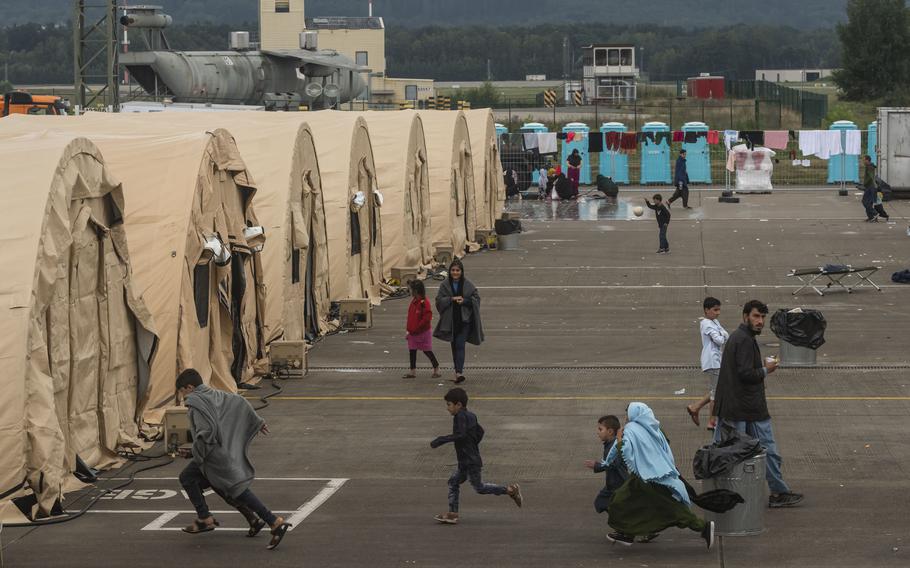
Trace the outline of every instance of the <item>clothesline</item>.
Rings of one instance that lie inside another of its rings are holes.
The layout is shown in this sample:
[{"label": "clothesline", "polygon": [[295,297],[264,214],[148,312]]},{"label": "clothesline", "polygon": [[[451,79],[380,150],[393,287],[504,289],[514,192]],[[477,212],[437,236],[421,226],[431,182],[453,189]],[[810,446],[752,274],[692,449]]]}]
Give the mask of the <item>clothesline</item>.
[{"label": "clothesline", "polygon": [[[744,142],[749,148],[766,147],[775,150],[786,150],[791,140],[798,140],[799,149],[804,157],[813,156],[826,160],[835,155],[862,155],[862,135],[860,130],[766,130],[743,131],[729,130],[700,130],[693,131],[605,132],[570,132],[564,133],[542,132],[522,134],[525,150],[536,150],[540,154],[554,154],[558,152],[558,140],[562,139],[569,143],[587,143],[587,153],[614,152],[635,152],[643,144],[659,145],[665,141],[693,144],[704,138],[709,145],[724,144],[728,152],[735,143]],[[790,153],[795,160],[795,152]]]}]

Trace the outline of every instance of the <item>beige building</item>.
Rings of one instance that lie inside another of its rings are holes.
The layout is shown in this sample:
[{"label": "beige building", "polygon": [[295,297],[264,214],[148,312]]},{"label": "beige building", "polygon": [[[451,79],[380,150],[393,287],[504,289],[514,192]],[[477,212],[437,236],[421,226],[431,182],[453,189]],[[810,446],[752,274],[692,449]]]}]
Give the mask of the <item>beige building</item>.
[{"label": "beige building", "polygon": [[386,76],[385,31],[384,22],[381,17],[318,17],[306,19],[307,30],[318,32],[319,49],[331,49],[349,57],[357,64],[369,70],[370,76],[369,82],[370,90],[364,97],[375,103],[395,103],[424,100],[435,95],[434,81],[430,79],[413,79],[391,78]]},{"label": "beige building", "polygon": [[306,29],[306,25],[304,13],[304,0],[260,0],[260,41],[261,49],[266,50],[291,49],[299,49],[300,45],[299,33]]}]

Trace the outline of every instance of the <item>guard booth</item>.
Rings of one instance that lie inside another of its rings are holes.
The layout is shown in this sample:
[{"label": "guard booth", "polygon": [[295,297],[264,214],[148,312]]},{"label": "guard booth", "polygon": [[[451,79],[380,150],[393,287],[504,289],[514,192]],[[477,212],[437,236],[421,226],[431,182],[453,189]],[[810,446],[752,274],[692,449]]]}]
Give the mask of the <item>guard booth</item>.
[{"label": "guard booth", "polygon": [[667,124],[660,122],[648,122],[642,128],[642,133],[646,134],[661,135],[660,141],[652,141],[647,138],[641,143],[641,165],[640,184],[672,184],[672,174],[670,166],[670,129]]},{"label": "guard booth", "polygon": [[873,163],[877,166],[878,164],[877,148],[878,126],[877,122],[873,122],[868,125],[867,147],[866,152],[870,157]]},{"label": "guard booth", "polygon": [[703,136],[699,136],[694,143],[683,143],[681,147],[687,151],[687,171],[690,183],[711,183],[710,153],[707,138],[708,126],[702,122],[688,122],[682,126],[682,133],[699,133]]},{"label": "guard booth", "polygon": [[[611,178],[616,184],[630,184],[629,175],[628,155],[618,150],[608,150],[605,143],[603,151],[600,156],[600,166],[599,170],[600,174]],[[609,122],[601,124],[600,131],[606,137],[607,133],[614,132],[622,134],[627,132],[627,128],[624,124],[617,122]]]},{"label": "guard booth", "polygon": [[[844,182],[848,182],[859,183],[859,156],[843,154],[831,155],[828,164],[828,176],[827,183],[832,184]],[[843,120],[834,122],[828,129],[841,132],[841,144],[842,150],[846,151],[846,131],[857,130],[856,124],[850,121]]]},{"label": "guard booth", "polygon": [[[521,127],[519,131],[522,135],[526,133],[545,133],[549,131],[544,124],[535,122],[530,123],[526,123]],[[532,184],[538,184],[539,180],[539,169],[546,161],[545,159],[539,164],[530,164],[531,169],[530,174]]]},{"label": "guard booth", "polygon": [[[591,171],[591,166],[588,153],[589,136],[590,128],[584,123],[573,122],[564,126],[562,132],[568,137],[563,141],[562,148],[562,158],[561,160],[563,171],[566,172],[568,168],[568,158],[574,150],[578,150],[582,160],[580,172],[579,184],[588,185],[592,184]],[[569,142],[568,138],[571,134],[573,139]]]}]

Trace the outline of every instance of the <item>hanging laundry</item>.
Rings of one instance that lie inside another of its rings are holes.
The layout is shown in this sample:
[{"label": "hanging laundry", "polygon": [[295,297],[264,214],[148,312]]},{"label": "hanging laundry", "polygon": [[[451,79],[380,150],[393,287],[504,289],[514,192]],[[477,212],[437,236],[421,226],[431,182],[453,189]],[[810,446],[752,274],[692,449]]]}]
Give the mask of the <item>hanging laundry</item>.
[{"label": "hanging laundry", "polygon": [[621,136],[620,149],[627,151],[633,151],[637,150],[638,144],[636,135],[633,133],[623,133]]},{"label": "hanging laundry", "polygon": [[558,134],[557,132],[557,139],[560,140],[566,140],[567,138],[567,133],[563,132],[559,132]]},{"label": "hanging laundry", "polygon": [[760,151],[753,151],[752,154],[753,165],[756,170],[761,170],[761,167],[765,159],[765,153]]},{"label": "hanging laundry", "polygon": [[671,133],[667,131],[661,131],[663,132],[658,132],[654,134],[655,143],[658,144],[665,141],[670,142]]},{"label": "hanging laundry", "polygon": [[805,159],[801,161],[801,165],[804,167],[810,167],[811,165],[811,164],[810,160],[806,159]]},{"label": "hanging laundry", "polygon": [[807,131],[799,131],[799,149],[803,156],[814,155],[818,155],[821,150],[821,137],[822,131],[812,130]]},{"label": "hanging laundry", "polygon": [[576,133],[574,132],[568,132],[567,135],[567,142],[571,142],[570,143],[574,141]]},{"label": "hanging laundry", "polygon": [[604,146],[604,134],[600,132],[591,133],[588,139],[588,153],[599,153],[603,152]]},{"label": "hanging laundry", "polygon": [[846,135],[844,153],[848,155],[859,155],[862,153],[861,146],[861,132],[858,130],[847,130]]},{"label": "hanging laundry", "polygon": [[684,140],[685,133],[681,131],[673,131],[672,136],[672,142],[683,142]]},{"label": "hanging laundry", "polygon": [[842,144],[842,140],[841,131],[824,131],[825,136],[828,140],[829,155],[836,155],[843,154],[844,152]]},{"label": "hanging laundry", "polygon": [[606,148],[610,151],[617,151],[620,149],[621,137],[621,133],[617,132],[609,132],[605,134],[605,144]]},{"label": "hanging laundry", "polygon": [[739,132],[736,130],[724,130],[724,143],[727,150],[730,151],[732,146],[739,138]]},{"label": "hanging laundry", "polygon": [[530,150],[537,149],[539,145],[538,133],[524,133],[523,137],[524,145],[525,150]]},{"label": "hanging laundry", "polygon": [[702,131],[696,132],[690,131],[685,133],[684,142],[688,144],[692,144],[697,143],[698,139],[701,138],[706,137],[707,133],[706,131]]},{"label": "hanging laundry", "polygon": [[800,161],[802,160],[794,159],[792,161],[792,165],[795,166],[800,166],[802,162]]},{"label": "hanging laundry", "polygon": [[764,146],[765,144],[764,131],[739,131],[740,138],[744,140],[748,148],[751,150],[756,146]]},{"label": "hanging laundry", "polygon": [[708,144],[715,145],[719,144],[719,132],[715,130],[707,132],[707,140]]},{"label": "hanging laundry", "polygon": [[786,149],[789,142],[789,135],[787,131],[781,131],[766,131],[764,134],[764,146],[765,146],[771,149]]},{"label": "hanging laundry", "polygon": [[557,152],[558,148],[556,133],[545,132],[547,133],[537,133],[538,141],[538,149],[540,154],[553,154]]},{"label": "hanging laundry", "polygon": [[730,172],[735,172],[735,152],[731,151],[728,151],[727,154],[726,166],[726,170]]}]

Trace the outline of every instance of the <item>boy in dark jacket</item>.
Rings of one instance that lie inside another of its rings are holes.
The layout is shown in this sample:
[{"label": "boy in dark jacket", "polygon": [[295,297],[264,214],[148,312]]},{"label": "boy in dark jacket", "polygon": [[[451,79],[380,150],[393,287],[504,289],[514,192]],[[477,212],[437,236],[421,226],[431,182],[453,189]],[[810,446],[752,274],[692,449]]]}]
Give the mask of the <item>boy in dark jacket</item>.
[{"label": "boy in dark jacket", "polygon": [[451,435],[438,437],[429,443],[433,449],[450,442],[454,443],[458,464],[457,468],[448,481],[449,491],[448,495],[449,511],[434,517],[438,522],[448,524],[457,524],[458,518],[460,487],[467,479],[478,494],[509,495],[518,507],[522,506],[523,499],[520,490],[520,486],[516,483],[505,486],[483,483],[482,478],[482,461],[479,451],[479,444],[485,434],[475,414],[467,410],[468,397],[464,389],[456,387],[448,391],[444,397],[448,411],[453,417],[453,431]]},{"label": "boy in dark jacket", "polygon": [[663,203],[662,196],[656,193],[653,197],[654,205],[645,198],[645,202],[648,208],[656,211],[656,218],[659,228],[659,248],[656,254],[664,254],[669,253],[669,244],[667,238],[667,232],[669,223],[671,218],[671,214],[668,208]]},{"label": "boy in dark jacket", "polygon": [[668,205],[672,205],[675,200],[682,198],[684,209],[690,209],[688,204],[689,192],[688,184],[689,180],[687,169],[686,149],[681,150],[675,164],[675,171],[674,175],[675,181],[675,191],[668,201]]},{"label": "boy in dark jacket", "polygon": [[628,478],[629,474],[624,462],[616,459],[611,465],[606,465],[606,459],[615,442],[617,434],[620,428],[620,423],[617,417],[613,415],[609,415],[599,418],[597,426],[597,436],[603,443],[603,460],[585,460],[585,467],[591,469],[596,473],[605,473],[605,486],[600,491],[594,501],[594,508],[597,513],[606,512],[614,493]]}]

